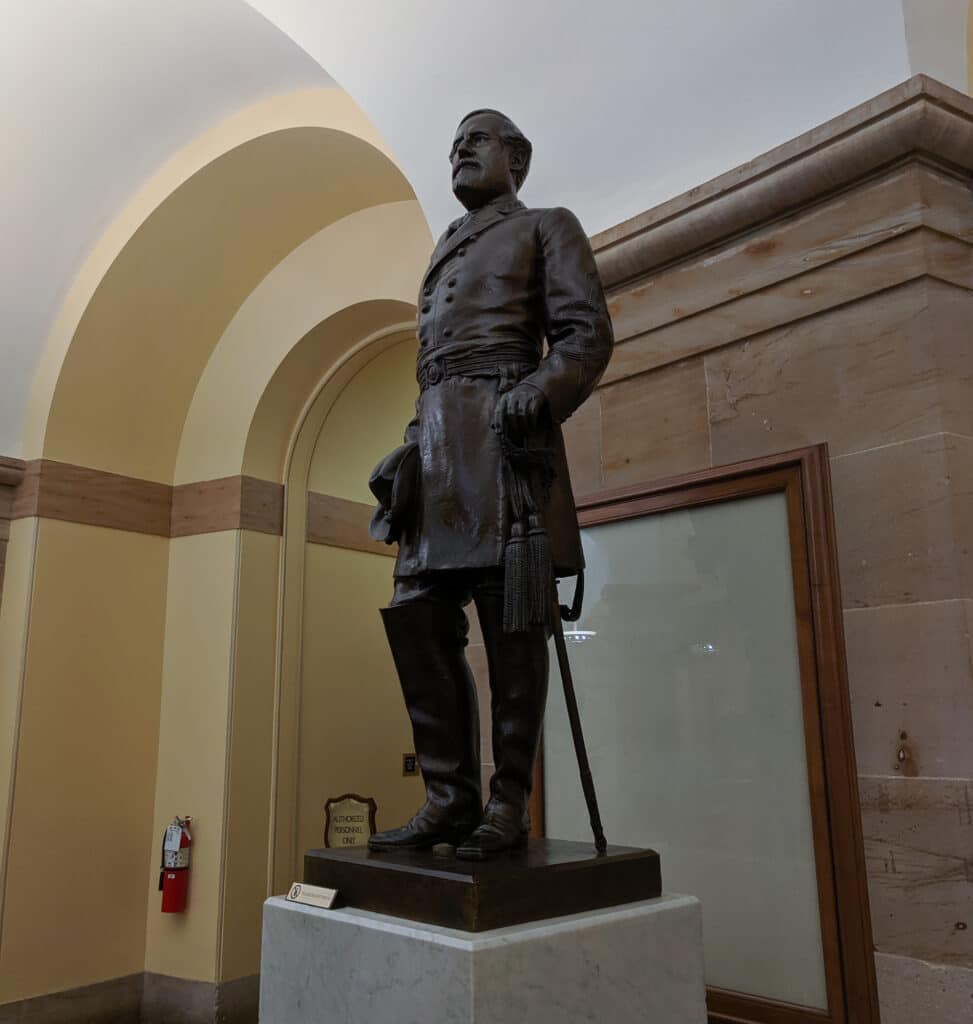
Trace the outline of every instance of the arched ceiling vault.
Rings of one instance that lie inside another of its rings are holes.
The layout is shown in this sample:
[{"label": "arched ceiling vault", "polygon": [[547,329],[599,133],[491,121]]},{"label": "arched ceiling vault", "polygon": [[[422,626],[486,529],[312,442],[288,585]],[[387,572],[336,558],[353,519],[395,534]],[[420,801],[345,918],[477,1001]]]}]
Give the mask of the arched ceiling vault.
[{"label": "arched ceiling vault", "polygon": [[[446,153],[457,118],[475,105],[507,108],[535,141],[535,160],[523,198],[532,205],[568,204],[592,232],[619,222],[754,156],[920,71],[963,89],[969,80],[970,0],[746,0],[647,4],[642,0],[608,0],[600,5],[502,1],[461,11],[442,0],[393,5],[375,0],[224,0],[81,4],[69,0],[10,5],[0,45],[3,125],[8,143],[0,208],[5,257],[0,283],[4,360],[0,391],[0,454],[71,459],[163,478],[173,469],[172,437],[208,351],[250,289],[279,257],[333,219],[374,203],[393,202],[416,194],[436,233],[459,210],[449,192]],[[151,459],[132,458],[111,438],[114,431],[144,434],[148,428],[165,437]],[[336,187],[321,137],[300,131],[311,126],[329,130],[331,151],[353,174]],[[313,192],[313,174],[323,187],[304,222],[294,197]],[[206,312],[197,298],[205,288],[216,297]],[[162,248],[177,256],[153,268]],[[159,400],[163,384],[171,389],[172,403]]]},{"label": "arched ceiling vault", "polygon": [[[48,364],[35,383],[35,404],[40,452],[44,457],[159,481],[171,482],[184,421],[201,374],[225,329],[250,292],[291,250],[326,226],[372,206],[413,199],[409,184],[376,142],[372,129],[339,90],[327,89],[305,98],[317,115],[277,129],[259,131],[223,152],[234,130],[223,127],[214,146],[220,154],[188,174],[146,215],[130,210],[120,218],[116,233],[124,238],[126,225],[138,225],[99,278],[104,251],[93,252],[89,275],[82,275],[49,343]],[[132,204],[142,210],[158,195],[159,188],[148,187]],[[44,384],[51,386],[50,414],[44,417]],[[161,177],[178,177],[180,168],[168,167]]]},{"label": "arched ceiling vault", "polygon": [[0,37],[0,131],[4,140],[0,198],[0,237],[3,241],[0,271],[0,333],[3,361],[0,376],[0,455],[20,455],[29,387],[44,343],[73,282],[104,232],[137,193],[173,155],[238,112],[273,97],[335,86],[324,70],[292,40],[241,0],[97,0],[35,0],[3,4]]}]

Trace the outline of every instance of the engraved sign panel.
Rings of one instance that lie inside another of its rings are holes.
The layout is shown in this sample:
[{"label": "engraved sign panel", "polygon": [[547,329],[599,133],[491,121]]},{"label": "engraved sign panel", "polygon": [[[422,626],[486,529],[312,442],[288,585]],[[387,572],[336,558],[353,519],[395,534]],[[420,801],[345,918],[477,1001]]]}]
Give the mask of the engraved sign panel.
[{"label": "engraved sign panel", "polygon": [[300,903],[325,909],[330,909],[336,905],[338,894],[337,889],[317,886],[307,883],[294,882],[290,888],[286,897],[287,901]]},{"label": "engraved sign panel", "polygon": [[376,830],[375,824],[377,805],[374,798],[349,793],[338,797],[330,798],[325,805],[325,826],[324,843],[326,848],[336,848],[366,845],[369,838]]}]

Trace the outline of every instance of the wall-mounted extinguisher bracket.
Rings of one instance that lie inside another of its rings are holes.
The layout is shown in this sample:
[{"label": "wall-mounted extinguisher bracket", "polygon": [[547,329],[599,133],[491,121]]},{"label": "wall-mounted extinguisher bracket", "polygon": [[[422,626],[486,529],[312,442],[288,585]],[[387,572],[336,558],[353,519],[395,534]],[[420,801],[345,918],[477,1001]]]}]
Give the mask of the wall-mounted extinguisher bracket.
[{"label": "wall-mounted extinguisher bracket", "polygon": [[162,893],[162,903],[161,908],[163,913],[177,913],[185,911],[187,903],[190,861],[190,850],[192,839],[190,828],[192,816],[181,817],[176,816],[171,824],[167,826],[163,838],[160,870],[159,889]]}]

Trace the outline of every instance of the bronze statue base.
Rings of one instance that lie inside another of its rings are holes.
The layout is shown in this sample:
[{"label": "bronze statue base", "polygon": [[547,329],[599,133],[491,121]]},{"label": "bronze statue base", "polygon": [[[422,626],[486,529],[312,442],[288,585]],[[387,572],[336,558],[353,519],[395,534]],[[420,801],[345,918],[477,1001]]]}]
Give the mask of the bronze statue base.
[{"label": "bronze statue base", "polygon": [[611,845],[604,855],[597,855],[592,844],[549,839],[531,839],[526,848],[483,862],[459,861],[449,847],[431,850],[374,853],[363,847],[309,850],[305,855],[304,882],[338,890],[341,905],[467,931],[476,932],[650,899],[661,895],[660,859],[656,851]]}]

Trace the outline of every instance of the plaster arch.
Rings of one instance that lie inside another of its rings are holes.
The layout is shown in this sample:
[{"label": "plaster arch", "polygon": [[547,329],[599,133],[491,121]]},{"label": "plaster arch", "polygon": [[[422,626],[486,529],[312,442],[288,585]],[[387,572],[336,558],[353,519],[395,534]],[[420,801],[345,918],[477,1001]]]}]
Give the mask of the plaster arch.
[{"label": "plaster arch", "polygon": [[[202,373],[186,415],[174,469],[175,484],[241,474],[282,482],[289,434],[310,388],[343,356],[346,346],[393,323],[414,319],[415,298],[432,241],[419,205],[413,200],[371,206],[336,221],[297,247],[262,280],[240,307],[214,349]],[[341,316],[341,329],[336,329],[332,318]]]},{"label": "plaster arch", "polygon": [[366,119],[347,95],[329,87],[278,97],[234,116],[174,156],[135,197],[99,241],[72,286],[48,340],[32,389],[25,434],[26,454],[171,483],[184,420],[203,369],[233,315],[262,278],[294,248],[327,225],[373,205],[412,199],[412,190]]},{"label": "plaster arch", "polygon": [[334,87],[335,83],[316,61],[267,20],[239,0],[168,0],[164,3],[100,0],[92,4],[69,0],[4,3],[0,67],[0,128],[5,142],[0,203],[0,231],[4,244],[0,262],[0,334],[3,338],[3,372],[0,376],[0,454],[20,457],[28,392],[45,341],[67,291],[96,241],[139,188],[177,151],[227,118],[266,99],[301,90]]}]

